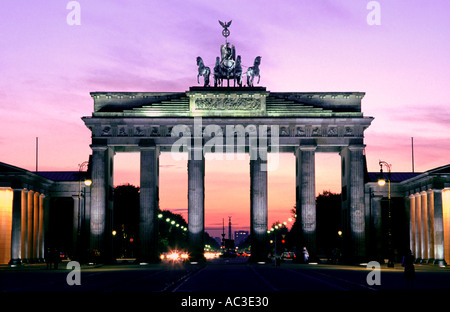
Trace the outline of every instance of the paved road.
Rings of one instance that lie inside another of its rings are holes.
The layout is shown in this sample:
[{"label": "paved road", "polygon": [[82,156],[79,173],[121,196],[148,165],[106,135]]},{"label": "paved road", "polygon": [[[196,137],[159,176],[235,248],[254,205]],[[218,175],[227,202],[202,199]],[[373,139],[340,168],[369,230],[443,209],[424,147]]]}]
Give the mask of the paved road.
[{"label": "paved road", "polygon": [[[109,294],[108,300],[136,294],[146,301],[158,302],[162,300],[179,308],[182,300],[201,296],[213,298],[218,295],[225,301],[224,295],[240,296],[261,295],[267,296],[278,305],[292,299],[297,302],[301,300],[312,300],[319,302],[324,298],[354,299],[354,294],[369,296],[381,293],[391,296],[406,298],[403,294],[408,294],[401,266],[392,269],[382,268],[380,275],[381,285],[368,285],[366,279],[371,270],[361,266],[310,265],[286,264],[276,267],[271,264],[250,264],[237,260],[223,260],[201,265],[164,264],[143,266],[127,264],[81,268],[81,285],[68,286],[66,279],[69,272],[62,264],[58,270],[46,270],[44,265],[31,265],[18,268],[0,268],[0,299],[11,298],[20,301],[22,293],[58,296],[72,300],[74,294]],[[416,276],[413,289],[419,293],[440,291],[440,295],[450,291],[450,269],[424,265],[426,266],[416,266]],[[432,295],[436,299],[445,299],[446,297]]]}]

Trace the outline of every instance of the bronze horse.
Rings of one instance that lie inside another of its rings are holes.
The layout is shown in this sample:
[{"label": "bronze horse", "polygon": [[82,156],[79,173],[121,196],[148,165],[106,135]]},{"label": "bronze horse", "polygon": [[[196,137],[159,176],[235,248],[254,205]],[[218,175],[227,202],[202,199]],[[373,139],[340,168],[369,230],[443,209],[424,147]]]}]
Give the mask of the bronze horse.
[{"label": "bronze horse", "polygon": [[199,77],[202,76],[204,77],[204,87],[205,87],[209,86],[210,68],[204,65],[204,63],[201,57],[197,57],[198,74],[197,77],[198,83],[200,83],[199,81]]},{"label": "bronze horse", "polygon": [[254,77],[258,76],[258,83],[257,81],[258,85],[260,81],[260,75],[259,66],[261,62],[261,56],[257,56],[255,59],[253,66],[248,68],[247,71],[247,84],[249,87],[253,87],[253,83]]}]

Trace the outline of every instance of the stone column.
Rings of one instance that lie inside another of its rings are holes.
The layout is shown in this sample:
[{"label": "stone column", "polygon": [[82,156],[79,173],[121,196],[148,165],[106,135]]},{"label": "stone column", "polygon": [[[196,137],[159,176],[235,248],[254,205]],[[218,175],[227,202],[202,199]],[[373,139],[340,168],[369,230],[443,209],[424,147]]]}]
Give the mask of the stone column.
[{"label": "stone column", "polygon": [[343,215],[345,247],[347,255],[351,257],[351,261],[356,262],[364,261],[366,257],[366,239],[365,234],[366,230],[365,221],[364,192],[364,145],[351,145],[341,150],[342,166],[342,179]]},{"label": "stone column", "polygon": [[408,210],[410,214],[410,224],[409,228],[410,232],[410,249],[412,253],[415,253],[416,240],[415,233],[415,198],[413,194],[412,194],[410,195],[409,195],[407,200]]},{"label": "stone column", "polygon": [[22,192],[22,198],[21,219],[21,261],[24,262],[27,258],[27,252],[28,246],[27,242],[28,234],[27,212],[28,212],[28,191],[29,190],[25,189]]},{"label": "stone column", "polygon": [[431,189],[426,192],[427,206],[427,222],[428,220],[427,226],[428,230],[427,235],[427,242],[428,242],[427,246],[428,262],[434,263],[434,217],[433,192]]},{"label": "stone column", "polygon": [[438,190],[434,189],[430,194],[430,202],[432,203],[433,207],[434,223],[433,221],[434,231],[434,263],[441,265],[445,264],[444,230],[442,196],[442,190]]},{"label": "stone column", "polygon": [[204,260],[204,188],[205,166],[203,151],[201,146],[197,147],[195,146],[190,148],[189,157],[187,164],[188,178],[188,220],[189,242],[189,247],[191,259],[194,261]]},{"label": "stone column", "polygon": [[299,146],[296,151],[296,165],[297,171],[296,175],[297,179],[297,201],[296,205],[297,209],[297,221],[301,226],[299,241],[302,243],[298,246],[300,252],[305,246],[307,249],[311,258],[314,258],[316,254],[316,205],[315,182],[315,154],[316,146]]},{"label": "stone column", "polygon": [[[267,157],[263,157],[261,158],[256,148],[251,152],[250,165],[250,231],[251,245],[251,262],[263,262],[267,260],[266,236],[267,234],[267,204],[268,200],[267,189]],[[260,149],[260,153],[266,153],[266,149]]]},{"label": "stone column", "polygon": [[157,243],[158,226],[157,213],[159,206],[159,191],[158,187],[159,173],[159,156],[160,152],[158,147],[154,146],[150,147],[141,147],[140,155],[140,208],[139,231],[139,262],[157,262],[159,258],[158,256]]},{"label": "stone column", "polygon": [[39,225],[38,238],[39,242],[38,247],[38,258],[42,261],[44,260],[45,256],[45,240],[44,242],[45,234],[45,222],[44,224],[45,216],[44,218],[45,210],[45,206],[46,196],[43,194],[41,194],[39,200]]},{"label": "stone column", "polygon": [[426,193],[427,192],[424,191],[420,192],[421,210],[421,246],[422,258],[422,262],[426,262],[428,259],[428,230],[427,209],[427,202]]},{"label": "stone column", "polygon": [[416,259],[422,259],[422,252],[421,245],[422,247],[421,220],[421,200],[419,192],[414,194],[415,198],[415,239],[416,237],[415,253]]},{"label": "stone column", "polygon": [[10,264],[16,265],[21,263],[21,239],[22,225],[22,221],[23,189],[13,189],[12,217],[11,245],[11,257]]},{"label": "stone column", "polygon": [[26,236],[27,244],[26,253],[25,258],[27,262],[31,262],[32,258],[33,235],[33,215],[34,195],[34,191],[29,190],[31,191],[28,191],[27,210],[27,238]]},{"label": "stone column", "polygon": [[33,236],[32,253],[32,257],[33,261],[37,261],[38,259],[37,251],[38,249],[38,240],[39,220],[39,199],[40,193],[36,192],[34,193],[33,214]]},{"label": "stone column", "polygon": [[112,233],[112,214],[113,192],[112,180],[113,168],[113,151],[106,146],[98,146],[92,145],[92,155],[91,159],[92,169],[92,183],[91,200],[90,223],[90,250],[100,252],[101,260],[108,260],[111,255]]}]

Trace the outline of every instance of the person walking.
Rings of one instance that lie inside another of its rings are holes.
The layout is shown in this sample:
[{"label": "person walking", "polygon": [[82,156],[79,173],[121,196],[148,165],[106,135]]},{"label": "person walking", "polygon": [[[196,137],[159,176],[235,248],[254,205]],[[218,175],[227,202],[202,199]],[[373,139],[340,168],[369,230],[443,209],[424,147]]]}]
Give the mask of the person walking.
[{"label": "person walking", "polygon": [[309,259],[309,254],[306,248],[307,247],[303,247],[303,257],[304,263],[308,263]]},{"label": "person walking", "polygon": [[45,253],[45,257],[46,267],[47,269],[51,269],[53,259],[52,258],[52,250],[49,248],[47,248]]},{"label": "person walking", "polygon": [[404,256],[403,257],[402,261],[402,265],[404,268],[404,276],[406,280],[406,286],[407,288],[411,288],[413,287],[413,283],[415,276],[414,257],[411,250],[409,250],[409,252]]}]

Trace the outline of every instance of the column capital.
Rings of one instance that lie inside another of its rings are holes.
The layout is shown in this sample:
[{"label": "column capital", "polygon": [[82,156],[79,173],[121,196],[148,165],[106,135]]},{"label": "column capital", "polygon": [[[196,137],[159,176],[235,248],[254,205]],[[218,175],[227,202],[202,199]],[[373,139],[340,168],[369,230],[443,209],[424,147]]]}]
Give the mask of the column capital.
[{"label": "column capital", "polygon": [[298,148],[300,151],[314,151],[318,148],[317,147],[316,145],[302,145],[298,146]]},{"label": "column capital", "polygon": [[91,144],[90,147],[93,151],[105,151],[109,148],[108,147],[107,145],[97,145]]},{"label": "column capital", "polygon": [[160,152],[159,146],[155,145],[151,146],[151,145],[149,146],[139,146],[139,150],[142,151],[154,151],[158,153],[159,156]]},{"label": "column capital", "polygon": [[357,144],[353,145],[348,145],[348,149],[351,151],[355,151],[364,150],[366,146],[365,144]]}]

